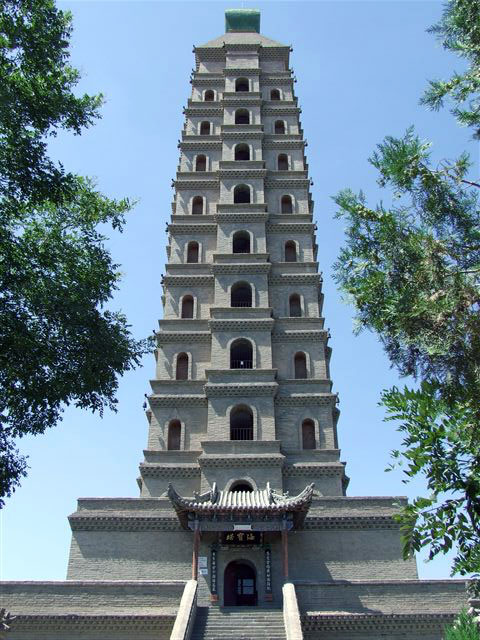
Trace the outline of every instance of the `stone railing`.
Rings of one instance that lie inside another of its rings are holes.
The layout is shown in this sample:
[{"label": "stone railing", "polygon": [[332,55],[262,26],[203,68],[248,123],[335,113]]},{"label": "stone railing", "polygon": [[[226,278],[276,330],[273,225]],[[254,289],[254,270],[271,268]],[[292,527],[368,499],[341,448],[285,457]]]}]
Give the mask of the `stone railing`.
[{"label": "stone railing", "polygon": [[283,585],[283,613],[286,636],[287,640],[302,640],[303,636],[300,616],[294,584],[290,582],[288,582]]},{"label": "stone railing", "polygon": [[188,640],[191,636],[195,620],[197,603],[197,596],[198,582],[192,578],[186,583],[170,638],[170,640]]}]

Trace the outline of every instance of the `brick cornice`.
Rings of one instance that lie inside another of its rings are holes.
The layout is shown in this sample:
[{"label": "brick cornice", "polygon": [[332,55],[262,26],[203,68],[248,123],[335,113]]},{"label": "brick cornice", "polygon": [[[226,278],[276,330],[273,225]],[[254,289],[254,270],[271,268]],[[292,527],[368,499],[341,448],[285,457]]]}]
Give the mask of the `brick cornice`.
[{"label": "brick cornice", "polygon": [[266,228],[267,233],[299,233],[303,232],[313,234],[315,230],[315,223],[295,222],[289,222],[287,223],[267,223]]},{"label": "brick cornice", "polygon": [[297,179],[287,179],[281,178],[277,179],[273,179],[270,177],[265,179],[265,188],[309,188],[310,184],[310,180],[301,178]]},{"label": "brick cornice", "polygon": [[159,345],[170,343],[179,343],[183,344],[192,343],[211,343],[211,332],[174,332],[160,331],[156,333],[158,346]]},{"label": "brick cornice", "polygon": [[190,179],[174,180],[172,185],[178,190],[187,189],[185,190],[198,189],[215,189],[219,187],[218,177],[212,177],[211,179],[207,179],[189,180]]},{"label": "brick cornice", "polygon": [[226,274],[232,274],[236,275],[247,274],[267,274],[271,268],[271,263],[259,262],[248,264],[249,263],[237,264],[234,263],[230,264],[214,264],[211,266],[211,270],[215,275]]},{"label": "brick cornice", "polygon": [[294,394],[287,396],[277,396],[274,403],[279,406],[291,406],[302,407],[315,405],[316,406],[335,406],[337,395],[330,393],[324,393],[320,394]]},{"label": "brick cornice", "polygon": [[164,275],[164,284],[171,286],[188,286],[192,287],[201,286],[213,285],[214,281],[214,277],[211,275],[193,275],[183,276]]},{"label": "brick cornice", "polygon": [[272,341],[277,342],[297,342],[295,341],[304,342],[306,341],[311,342],[326,342],[328,337],[328,331],[322,329],[317,330],[307,330],[295,331],[277,332],[272,334]]},{"label": "brick cornice", "polygon": [[273,275],[269,276],[269,284],[274,285],[297,285],[302,284],[319,285],[322,281],[321,274],[315,273],[311,274],[307,274],[302,274]]},{"label": "brick cornice", "polygon": [[[209,326],[212,331],[271,331],[275,321],[269,317],[264,319],[257,319],[253,320],[245,319],[237,319],[239,320],[230,319],[226,320],[220,319],[209,320]],[[239,311],[243,310],[240,307]]]},{"label": "brick cornice", "polygon": [[80,631],[121,631],[125,630],[136,631],[154,631],[167,630],[172,627],[175,617],[174,611],[169,613],[149,615],[91,614],[16,615],[14,623],[14,631]]},{"label": "brick cornice", "polygon": [[176,465],[160,463],[141,463],[139,466],[142,477],[171,478],[194,478],[200,476],[200,467],[196,464],[186,464],[174,463]]},{"label": "brick cornice", "polygon": [[198,395],[158,394],[151,394],[148,398],[149,403],[153,407],[207,407],[207,400],[205,396]]},{"label": "brick cornice", "polygon": [[443,631],[443,627],[454,619],[455,614],[429,613],[410,614],[344,613],[332,613],[310,612],[301,616],[303,629],[308,633],[348,632],[352,633],[369,632],[387,634],[398,631],[419,633],[430,630]]},{"label": "brick cornice", "polygon": [[273,397],[277,393],[278,387],[278,383],[224,383],[226,384],[207,383],[205,386],[205,392],[207,397],[227,397],[250,396],[254,397],[263,396],[268,396]]},{"label": "brick cornice", "polygon": [[216,233],[217,229],[216,224],[204,224],[200,223],[196,224],[192,222],[187,224],[168,224],[167,230],[168,228],[169,233],[178,234],[185,234],[192,235],[203,234],[207,233],[212,234]]}]

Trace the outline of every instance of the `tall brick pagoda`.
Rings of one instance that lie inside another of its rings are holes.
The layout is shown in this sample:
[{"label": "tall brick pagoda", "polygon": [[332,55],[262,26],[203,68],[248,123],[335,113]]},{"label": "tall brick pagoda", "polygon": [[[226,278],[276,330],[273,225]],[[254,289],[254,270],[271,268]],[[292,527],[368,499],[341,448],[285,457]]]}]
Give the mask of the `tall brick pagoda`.
[{"label": "tall brick pagoda", "polygon": [[329,371],[330,349],[322,315],[322,297],[305,142],[289,63],[290,47],[260,35],[258,11],[226,11],[226,34],[194,49],[196,62],[181,140],[163,286],[164,313],[157,336],[156,367],[147,414],[149,425],[148,442],[140,468],[139,498],[82,498],[70,518],[72,541],[66,582],[2,583],[2,604],[15,616],[9,636],[12,640],[76,638],[90,639],[229,638],[421,639],[440,640],[443,626],[465,603],[464,581],[418,581],[415,559],[403,561],[398,527],[393,518],[403,497],[346,497],[347,479],[337,440],[338,411]]}]

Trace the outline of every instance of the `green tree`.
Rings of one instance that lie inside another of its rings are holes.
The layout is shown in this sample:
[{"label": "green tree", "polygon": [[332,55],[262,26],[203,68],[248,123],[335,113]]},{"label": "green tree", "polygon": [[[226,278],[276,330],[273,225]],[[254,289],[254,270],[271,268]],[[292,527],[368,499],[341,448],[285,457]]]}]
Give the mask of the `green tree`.
[{"label": "green tree", "polygon": [[123,314],[105,309],[119,283],[118,268],[105,247],[105,238],[99,231],[99,224],[121,231],[131,204],[127,199],[113,200],[102,195],[91,180],[71,173],[48,156],[48,140],[62,130],[78,134],[98,118],[103,96],[75,95],[74,90],[81,76],[69,63],[69,41],[72,29],[71,14],[58,10],[53,0],[3,0],[0,6],[0,499],[11,494],[26,472],[26,460],[18,451],[16,441],[26,434],[39,434],[58,423],[64,408],[70,404],[102,413],[105,407],[115,409],[118,376],[139,364],[141,357],[149,348],[149,341],[135,341]]},{"label": "green tree", "polygon": [[480,633],[478,628],[478,624],[473,616],[469,615],[466,610],[462,610],[452,625],[445,627],[444,640],[480,640]]},{"label": "green tree", "polygon": [[[334,199],[339,208],[338,215],[347,222],[346,242],[334,267],[336,280],[355,306],[358,330],[369,329],[377,333],[392,364],[402,376],[411,376],[418,381],[418,390],[392,388],[383,392],[381,401],[387,412],[386,419],[397,421],[404,436],[401,449],[393,452],[393,467],[403,465],[407,480],[418,475],[425,477],[429,493],[406,507],[400,517],[406,556],[425,546],[429,546],[431,558],[456,546],[452,572],[464,574],[480,571],[480,344],[480,219],[478,182],[469,178],[470,162],[467,154],[432,168],[430,158],[430,143],[422,142],[411,127],[402,138],[386,137],[369,160],[379,173],[379,186],[391,189],[391,204],[368,207],[364,194],[343,190]],[[460,51],[470,62],[470,68],[447,83],[433,82],[422,101],[437,109],[446,95],[453,99],[455,116],[464,124],[471,125],[476,135],[479,122],[476,105],[478,85],[473,79],[480,79],[480,0],[452,0],[446,5],[442,21],[432,29],[443,39],[446,48]]]}]

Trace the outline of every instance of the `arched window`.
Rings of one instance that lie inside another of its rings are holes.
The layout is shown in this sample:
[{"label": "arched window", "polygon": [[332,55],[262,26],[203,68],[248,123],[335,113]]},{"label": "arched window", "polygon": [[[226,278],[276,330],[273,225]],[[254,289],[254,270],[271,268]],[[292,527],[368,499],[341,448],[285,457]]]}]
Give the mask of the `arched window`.
[{"label": "arched window", "polygon": [[207,162],[206,160],[206,156],[202,154],[203,155],[199,155],[196,157],[195,170],[201,172],[202,172],[206,171],[206,166]]},{"label": "arched window", "polygon": [[253,351],[251,341],[244,339],[237,339],[231,344],[230,353],[230,369],[251,369],[253,366]]},{"label": "arched window", "polygon": [[204,101],[214,101],[215,97],[214,91],[210,89],[211,90],[206,90],[204,96]]},{"label": "arched window", "polygon": [[232,245],[233,253],[250,253],[250,234],[246,231],[240,231],[234,232]]},{"label": "arched window", "polygon": [[253,489],[251,485],[245,481],[238,481],[233,484],[230,489],[230,492],[253,492]]},{"label": "arched window", "polygon": [[198,263],[199,259],[199,246],[198,242],[194,241],[192,241],[188,243],[187,250],[187,263]]},{"label": "arched window", "polygon": [[231,291],[231,307],[252,307],[252,289],[250,285],[246,282],[237,282],[232,286]]},{"label": "arched window", "polygon": [[246,161],[250,160],[250,149],[248,145],[243,143],[235,145],[235,161]]},{"label": "arched window", "polygon": [[194,301],[192,295],[187,295],[183,297],[182,301],[181,314],[181,318],[193,318],[194,305]]},{"label": "arched window", "polygon": [[272,89],[270,93],[270,100],[272,100],[277,101],[281,99],[280,95],[280,91],[277,89]]},{"label": "arched window", "polygon": [[289,195],[283,195],[281,199],[281,213],[292,213],[293,211],[292,197]]},{"label": "arched window", "polygon": [[278,170],[287,170],[289,169],[288,156],[285,154],[279,154],[277,160],[277,166]]},{"label": "arched window", "polygon": [[196,215],[201,214],[203,214],[203,200],[202,196],[195,196],[192,200],[192,214]]},{"label": "arched window", "polygon": [[234,203],[243,204],[250,203],[250,189],[248,185],[242,185],[244,184],[235,186],[234,191]]},{"label": "arched window", "polygon": [[289,240],[285,244],[285,261],[288,262],[296,262],[297,260],[297,255],[296,246],[294,241]]},{"label": "arched window", "polygon": [[235,91],[238,92],[248,92],[249,90],[249,82],[247,78],[239,78],[237,79],[236,80],[235,87]]},{"label": "arched window", "polygon": [[302,314],[301,309],[301,300],[299,294],[292,294],[289,298],[289,317],[301,317]]},{"label": "arched window", "polygon": [[168,450],[180,450],[181,440],[181,424],[179,420],[171,420],[168,426],[168,433],[167,446]]},{"label": "arched window", "polygon": [[235,124],[250,124],[250,115],[248,110],[246,109],[237,109],[235,112]]},{"label": "arched window", "polygon": [[211,131],[211,123],[207,121],[202,121],[200,125],[200,135],[210,135]]},{"label": "arched window", "polygon": [[297,352],[294,357],[294,367],[295,379],[303,379],[307,378],[307,372],[306,357],[305,353],[301,352]]},{"label": "arched window", "polygon": [[276,120],[278,121],[275,121],[274,129],[274,133],[277,134],[285,134],[285,125],[284,121],[280,120]]},{"label": "arched window", "polygon": [[302,449],[316,449],[315,434],[315,425],[312,419],[305,419],[302,424]]},{"label": "arched window", "polygon": [[253,414],[251,409],[244,405],[239,405],[232,409],[230,416],[230,440],[253,440]]},{"label": "arched window", "polygon": [[185,352],[178,354],[176,364],[176,380],[188,380],[188,356]]}]

